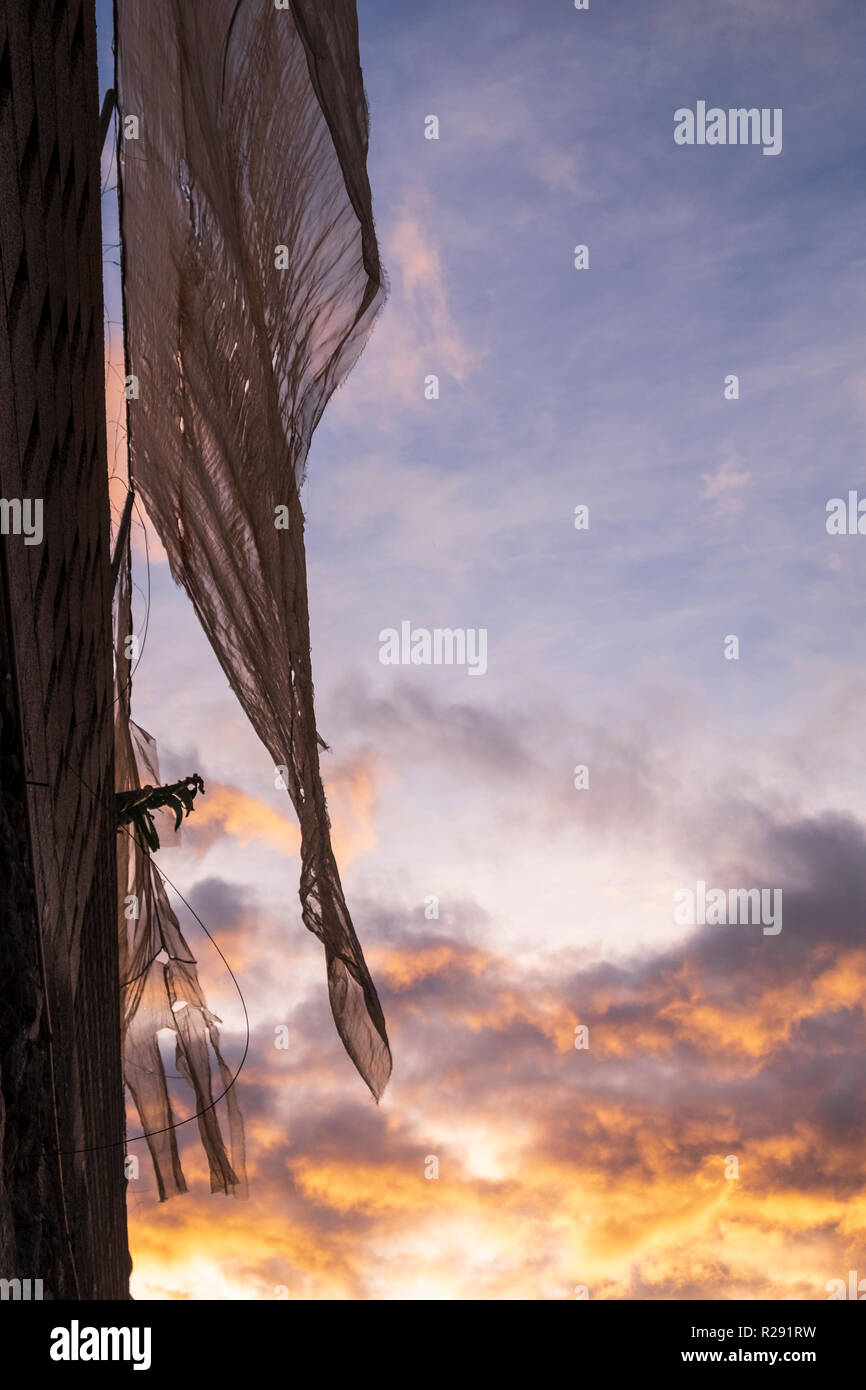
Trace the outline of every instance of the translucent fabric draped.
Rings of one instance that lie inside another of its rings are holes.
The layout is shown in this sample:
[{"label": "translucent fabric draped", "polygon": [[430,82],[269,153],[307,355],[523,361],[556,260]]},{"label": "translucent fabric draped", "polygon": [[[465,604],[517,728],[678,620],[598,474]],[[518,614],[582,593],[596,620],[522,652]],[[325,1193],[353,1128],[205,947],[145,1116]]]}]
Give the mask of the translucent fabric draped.
[{"label": "translucent fabric draped", "polygon": [[[121,0],[116,7],[117,82],[121,132],[121,221],[128,374],[138,379],[128,418],[131,475],[167,552],[172,575],[186,590],[235,694],[287,785],[302,830],[300,896],[303,923],[323,942],[332,1012],[343,1044],[376,1099],[390,1075],[391,1059],[383,1013],[347,908],[334,855],[320,771],[311,664],[303,515],[299,496],[311,435],[331,394],[347,375],[363,347],[385,294],[373,223],[366,165],[367,127],[354,0],[295,0],[278,8],[273,0]],[[211,1020],[186,976],[188,952],[175,922],[169,933],[177,949],[153,997],[149,974],[129,1023],[129,1036],[149,1040],[166,994],[186,999],[195,1028],[186,1057],[216,1043]],[[141,1099],[146,1129],[164,1102],[158,1086]],[[213,1137],[205,1143],[219,1184],[231,1181]],[[173,1172],[177,1156],[169,1135],[158,1162]],[[161,918],[158,883],[149,884]]]},{"label": "translucent fabric draped", "polygon": [[[134,830],[120,828],[117,846],[121,997],[125,1079],[134,1100],[153,1161],[160,1200],[187,1190],[181,1166],[166,1073],[159,1045],[159,1032],[173,1031],[177,1073],[192,1089],[200,1138],[209,1163],[211,1190],[244,1197],[247,1193],[243,1123],[229,1069],[220,1050],[219,1019],[208,1010],[192,956],[153,861]],[[118,789],[160,784],[154,740],[130,719],[130,661],[127,656],[127,641],[132,632],[130,567],[128,551],[119,573],[115,602],[115,773]],[[226,1150],[214,1103],[224,1091],[229,1126],[230,1157]],[[173,815],[154,813],[160,837],[173,834]],[[216,1063],[221,1085],[215,1097],[212,1082],[212,1061]]]}]

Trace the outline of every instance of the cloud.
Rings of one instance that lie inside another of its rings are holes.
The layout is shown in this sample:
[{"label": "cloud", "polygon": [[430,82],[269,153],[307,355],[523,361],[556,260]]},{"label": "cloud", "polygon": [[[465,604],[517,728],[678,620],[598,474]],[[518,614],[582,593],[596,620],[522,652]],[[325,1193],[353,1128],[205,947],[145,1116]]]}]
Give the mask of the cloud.
[{"label": "cloud", "polygon": [[[136,1288],[189,1296],[349,1298],[570,1298],[580,1282],[597,1298],[823,1298],[826,1280],[855,1267],[866,1235],[863,1054],[864,762],[857,638],[861,597],[854,545],[840,575],[827,560],[822,501],[842,490],[863,432],[857,226],[840,174],[852,149],[857,50],[849,23],[817,25],[814,5],[798,0],[792,26],[722,3],[701,27],[684,25],[682,0],[650,9],[631,0],[613,27],[579,31],[573,10],[479,7],[365,24],[374,133],[370,169],[392,294],[367,351],[318,429],[307,492],[316,674],[325,735],[340,749],[375,749],[339,792],[340,762],[324,757],[334,827],[352,854],[346,892],[384,1003],[396,1064],[391,1088],[377,1110],[332,1029],[319,945],[302,927],[285,844],[295,821],[283,791],[253,796],[278,822],[235,800],[203,833],[215,857],[197,868],[249,886],[241,903],[205,889],[230,941],[239,940],[254,1040],[241,1084],[255,1197],[246,1209],[208,1195],[205,1167],[190,1155],[194,1192],[157,1213],[143,1177],[135,1203]],[[775,162],[734,150],[687,160],[673,147],[671,86],[691,72],[723,95],[732,71],[745,83],[741,101],[785,106],[785,157]],[[253,742],[232,736],[233,699],[190,641],[178,639],[152,683],[161,716],[189,743],[209,717],[223,788],[255,795]],[[447,671],[382,671],[375,633],[402,619],[490,628],[491,664],[485,681],[451,682]],[[674,928],[672,890],[695,880],[784,887],[784,931],[773,939],[747,928]],[[725,405],[719,385],[732,363],[748,387],[739,406]],[[744,661],[723,665],[720,637],[744,630]],[[592,245],[592,273],[576,275],[569,252],[578,239]],[[444,138],[424,146],[420,115],[438,110]],[[734,449],[732,409],[749,439],[748,468]],[[573,532],[573,505],[591,503],[591,531]],[[423,376],[442,374],[442,401],[423,401]],[[575,763],[590,765],[590,793],[572,788]],[[423,917],[428,892],[440,893],[440,920]],[[574,1049],[576,1024],[590,1028],[590,1050]],[[274,1048],[274,1026],[286,1024],[290,1048]]]},{"label": "cloud", "polygon": [[[300,851],[300,833],[286,789],[275,787],[273,802],[213,779],[206,779],[206,793],[197,798],[193,814],[183,822],[184,839],[196,853],[202,853],[224,837],[232,837],[245,846],[257,842],[280,853],[296,856]],[[327,753],[323,753],[323,778],[332,819],[332,839],[338,859],[346,866],[377,843],[374,824],[378,803],[379,786],[389,778],[384,762],[371,748],[359,748],[332,761]]]},{"label": "cloud", "polygon": [[362,678],[356,677],[341,687],[334,699],[332,716],[339,725],[356,727],[380,746],[386,747],[395,761],[404,765],[409,757],[436,763],[447,757],[464,766],[468,760],[477,769],[493,775],[506,771],[515,778],[527,772],[533,760],[530,741],[536,722],[525,715],[513,715],[489,708],[443,699],[430,689],[406,683],[393,694],[373,694]]},{"label": "cloud", "polygon": [[[567,1298],[584,1282],[594,1298],[824,1297],[826,1280],[845,1273],[866,1233],[866,1170],[858,1115],[866,1098],[859,1060],[866,1037],[866,956],[858,937],[866,900],[866,833],[850,818],[828,817],[766,823],[750,849],[758,876],[789,872],[783,934],[770,940],[743,928],[697,928],[678,948],[637,956],[622,965],[573,966],[562,950],[529,969],[441,930],[374,947],[373,956],[397,1060],[392,1090],[378,1109],[361,1100],[347,1069],[329,1067],[330,1019],[313,995],[293,1016],[291,1028],[304,1034],[305,1064],[289,1073],[263,1034],[251,1057],[249,1117],[254,1204],[208,1228],[205,1165],[168,1228],[163,1213],[141,1206],[134,1224],[138,1289],[217,1297],[272,1297],[271,1287],[284,1283],[295,1297],[346,1297]],[[590,1026],[590,1050],[575,1050],[572,1031],[578,1021]],[[307,1067],[319,1056],[327,1071],[311,1081]],[[439,1177],[425,1176],[434,1157]]]},{"label": "cloud", "polygon": [[538,163],[539,176],[547,186],[558,192],[574,194],[578,193],[578,172],[579,164],[578,157],[573,153],[562,151],[548,151],[541,154]]},{"label": "cloud", "polygon": [[[370,383],[381,401],[383,390],[407,407],[434,408],[424,397],[424,378],[431,373],[464,386],[483,355],[467,342],[465,332],[453,310],[442,255],[438,245],[436,209],[429,193],[419,186],[405,190],[381,236],[383,260],[388,269],[390,285],[389,298],[367,355],[375,360],[375,381]],[[338,416],[358,402],[354,384],[352,392],[338,394],[334,403]]]},{"label": "cloud", "polygon": [[736,457],[731,457],[722,462],[714,472],[701,474],[701,480],[704,485],[702,495],[707,500],[715,501],[718,513],[729,514],[741,511],[743,503],[742,492],[750,480],[750,473],[742,467]]},{"label": "cloud", "polygon": [[282,811],[236,787],[210,781],[206,784],[206,794],[197,798],[194,813],[184,824],[185,836],[193,848],[202,851],[223,836],[234,836],[244,845],[256,839],[284,853],[298,854],[300,845],[300,833],[296,823],[290,819],[290,810]]}]

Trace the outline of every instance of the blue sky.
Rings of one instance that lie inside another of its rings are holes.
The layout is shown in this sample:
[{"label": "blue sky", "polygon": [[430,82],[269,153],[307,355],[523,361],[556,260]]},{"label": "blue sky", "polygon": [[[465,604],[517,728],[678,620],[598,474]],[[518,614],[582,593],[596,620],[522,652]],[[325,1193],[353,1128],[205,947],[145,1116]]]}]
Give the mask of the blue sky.
[{"label": "blue sky", "polygon": [[[605,3],[400,4],[359,1],[361,56],[371,113],[370,183],[391,295],[358,366],[330,404],[312,444],[305,494],[314,668],[334,820],[348,849],[343,878],[362,941],[384,961],[396,1031],[394,1081],[368,1136],[325,1116],[364,1101],[330,1034],[317,945],[303,935],[296,898],[297,860],[249,803],[292,821],[265,754],[247,728],[187,603],[154,553],[147,651],[136,676],[134,715],[159,740],[165,777],[201,770],[222,810],[206,831],[190,826],[166,870],[211,910],[224,950],[237,949],[254,1038],[246,1103],[267,1136],[284,1120],[310,1141],[292,1181],[331,1146],[368,1150],[392,1173],[411,1163],[412,1143],[389,1154],[387,1136],[411,1134],[421,1156],[444,1126],[470,1191],[483,1173],[513,1174],[502,1109],[470,1124],[479,1103],[468,1059],[445,1123],[434,1099],[443,1082],[418,1026],[448,1011],[437,996],[400,1014],[401,974],[388,952],[452,951],[447,960],[495,959],[514,984],[579,1013],[574,971],[650,967],[666,949],[701,960],[704,946],[672,923],[672,892],[696,880],[783,885],[819,906],[833,876],[833,846],[856,842],[864,820],[863,538],[827,536],[825,503],[865,484],[866,370],[864,363],[864,11],[850,0]],[[488,672],[381,666],[378,633],[407,619],[416,625],[488,629]],[[674,110],[696,104],[783,108],[783,152],[674,145]],[[356,1271],[332,1284],[307,1269],[312,1296],[399,1296],[406,1267],[392,1252],[390,1216],[373,1213],[366,1231],[369,1283]],[[696,1252],[712,1228],[696,1215],[693,1232],[653,1251],[654,1290],[709,1288]],[[286,1093],[269,1070],[272,1024],[302,1018],[328,1063],[326,1097],[304,1049]],[[761,1259],[758,1214],[733,1260],[744,1296],[787,1296]],[[636,1219],[634,1246],[605,1240],[598,1276],[609,1296],[624,1296],[648,1236]],[[426,1230],[414,1260],[429,1261],[428,1296],[475,1296]],[[748,967],[759,980],[803,969],[783,930]],[[203,1265],[151,1276],[147,1289],[202,1291],[216,1275]],[[527,1269],[499,1252],[494,1296],[527,1287]],[[217,1296],[262,1296],[269,1279],[257,1266]],[[804,909],[816,941],[854,969],[830,926]],[[714,982],[734,992],[745,960],[735,940]],[[224,979],[203,963],[231,1030],[239,1021]],[[242,795],[250,832],[233,831],[225,788]],[[615,1085],[618,1096],[645,1085],[638,1055]],[[780,1042],[769,1021],[763,1058],[770,1069]],[[573,789],[575,764],[590,766],[590,791]],[[575,244],[590,246],[590,269],[573,269]],[[573,529],[576,504],[590,506],[589,531]],[[739,375],[740,400],[723,399],[726,374]],[[740,637],[740,661],[723,659],[726,635]],[[426,374],[440,376],[440,399],[424,400]],[[440,140],[424,140],[426,115],[439,116]],[[429,894],[441,898],[440,919],[423,916]],[[793,1120],[779,1116],[778,1145],[788,1144]],[[528,1086],[556,1089],[541,1065]],[[658,1017],[678,1017],[673,999],[660,999]],[[751,1052],[732,1085],[753,1077]],[[139,1210],[153,1210],[144,1176]],[[306,1216],[323,1200],[313,1184]]]}]

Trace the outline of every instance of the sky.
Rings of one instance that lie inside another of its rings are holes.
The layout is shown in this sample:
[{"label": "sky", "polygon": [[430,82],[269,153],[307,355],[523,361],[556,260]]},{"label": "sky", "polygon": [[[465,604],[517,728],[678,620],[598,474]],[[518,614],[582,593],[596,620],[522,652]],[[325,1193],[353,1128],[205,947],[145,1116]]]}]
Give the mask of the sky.
[{"label": "sky", "polygon": [[[236,974],[250,1018],[250,1050],[237,1087],[248,1133],[249,1202],[211,1195],[192,1124],[179,1131],[190,1193],[159,1204],[145,1146],[128,1194],[134,1297],[142,1299],[818,1299],[852,1268],[865,1278],[866,804],[863,537],[827,534],[827,502],[866,488],[866,269],[863,186],[865,15],[855,0],[720,0],[699,10],[682,0],[593,0],[585,12],[562,0],[416,5],[358,0],[361,58],[371,117],[369,175],[390,296],[358,365],[328,406],[313,441],[304,491],[313,655],[325,779],[343,885],[387,1018],[395,1071],[378,1107],[344,1053],[330,1018],[321,948],[300,922],[298,836],[292,809],[150,532],[135,526],[136,623],[148,633],[134,682],[133,715],[158,741],[164,781],[198,770],[208,790],[160,863],[211,930]],[[697,105],[782,109],[783,149],[676,145],[673,113]],[[402,624],[487,630],[487,667],[382,665],[380,633]],[[676,894],[697,886],[782,891],[782,929],[676,920]],[[177,908],[235,1067],[245,1044],[239,996],[215,952],[182,905]],[[106,192],[109,463],[119,454],[117,233]],[[110,12],[99,0],[101,85],[110,84]],[[424,398],[427,375],[439,376],[439,399]],[[575,269],[575,246],[589,247],[589,268]],[[178,1115],[194,1108],[177,1083]]]}]

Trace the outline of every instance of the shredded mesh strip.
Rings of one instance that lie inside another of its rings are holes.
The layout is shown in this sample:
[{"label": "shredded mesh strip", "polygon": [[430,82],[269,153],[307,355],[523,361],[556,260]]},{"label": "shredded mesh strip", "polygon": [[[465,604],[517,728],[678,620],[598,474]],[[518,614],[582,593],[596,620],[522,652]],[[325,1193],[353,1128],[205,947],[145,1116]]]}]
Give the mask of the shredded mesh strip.
[{"label": "shredded mesh strip", "polygon": [[[345,1047],[377,1100],[388,1081],[391,1059],[383,1013],[346,905],[332,848],[319,764],[311,666],[303,516],[299,496],[311,435],[332,392],[346,377],[366,341],[385,294],[373,224],[366,166],[367,114],[360,68],[354,0],[292,0],[291,8],[277,9],[273,0],[124,0],[116,7],[117,83],[121,118],[138,117],[139,137],[122,139],[121,222],[129,371],[138,377],[140,395],[129,407],[130,471],[168,554],[172,575],[183,585],[236,695],[276,765],[288,768],[287,787],[302,829],[300,899],[304,923],[324,944],[332,1012]],[[127,1032],[138,1029],[149,994],[144,987]],[[165,1158],[171,1168],[177,1158],[167,1140]],[[153,1032],[150,1018],[140,1024],[143,1036]]]},{"label": "shredded mesh strip", "polygon": [[[118,896],[124,1073],[150,1147],[161,1201],[187,1190],[180,1161],[169,1092],[157,1034],[164,1029],[174,1032],[177,1071],[193,1091],[201,1141],[209,1162],[211,1190],[247,1196],[243,1124],[230,1072],[220,1050],[219,1019],[208,1010],[191,953],[150,856],[134,832],[121,830],[118,836]],[[115,762],[117,787],[126,789],[160,782],[155,743],[130,717],[129,661],[125,657],[126,638],[131,634],[131,579],[128,553],[119,573],[115,612]],[[229,1122],[230,1158],[226,1150],[213,1102],[211,1052],[219,1072]],[[172,828],[173,816],[156,813],[156,819]]]}]

